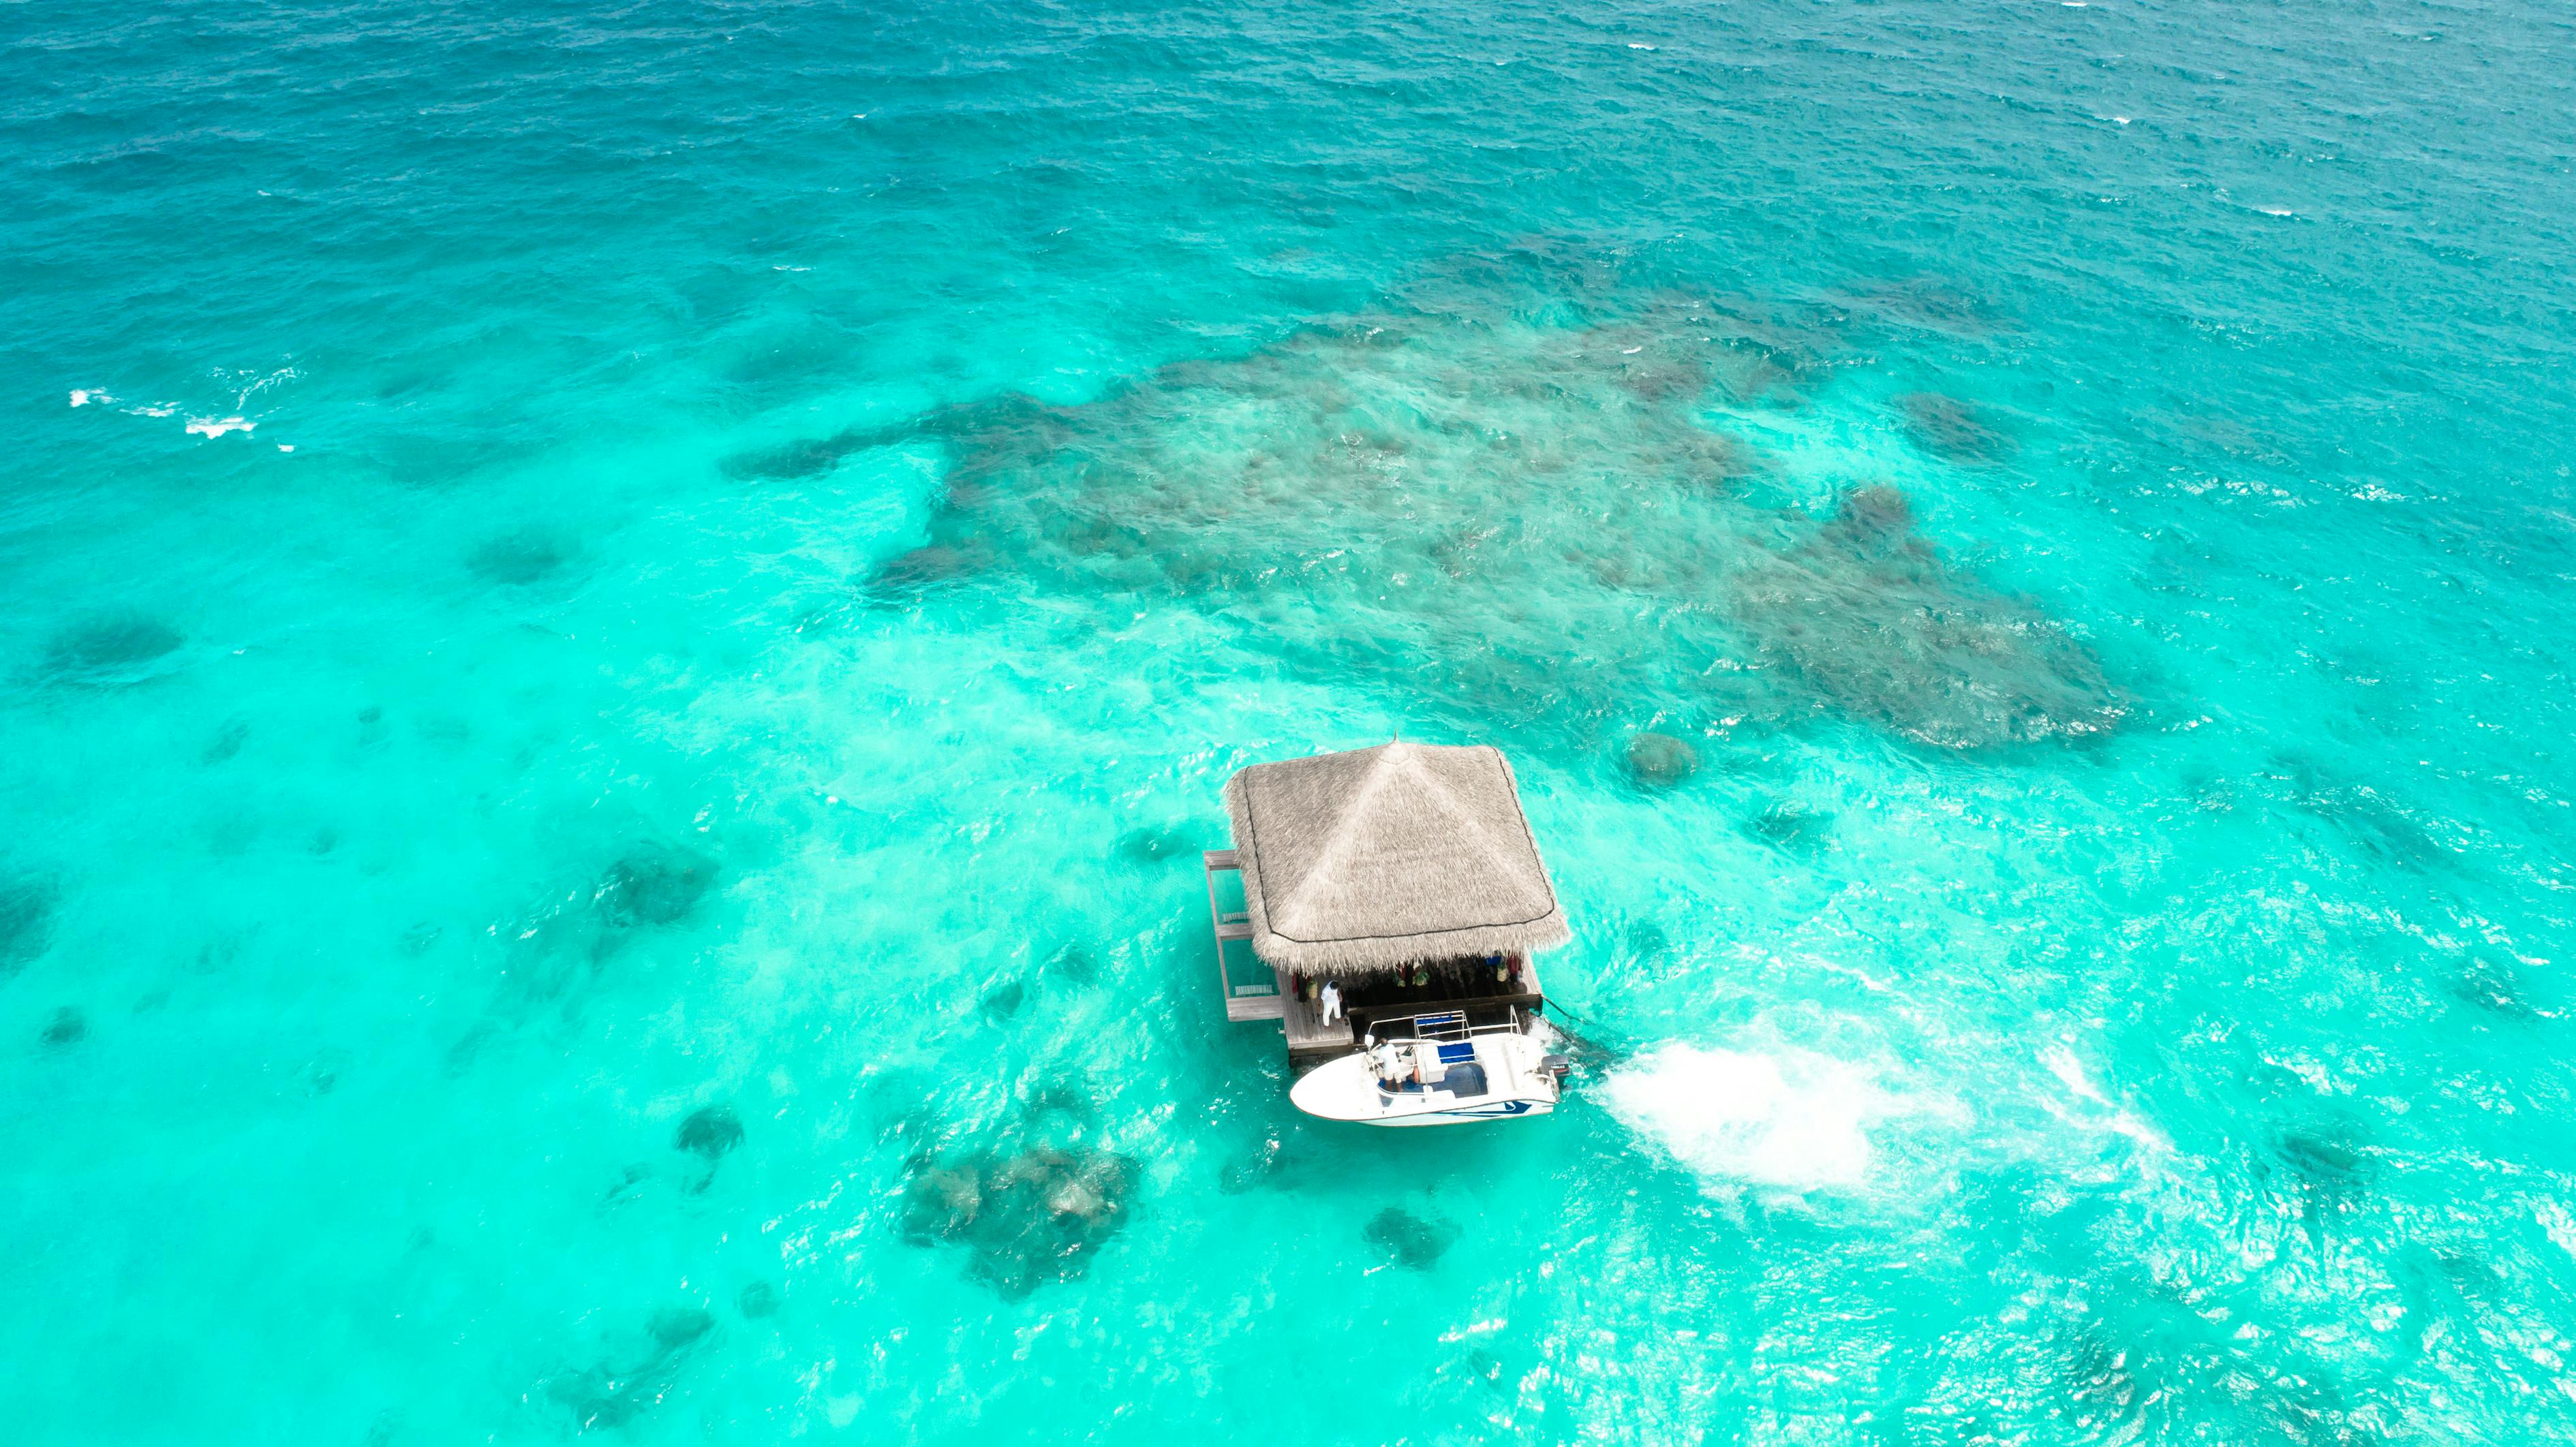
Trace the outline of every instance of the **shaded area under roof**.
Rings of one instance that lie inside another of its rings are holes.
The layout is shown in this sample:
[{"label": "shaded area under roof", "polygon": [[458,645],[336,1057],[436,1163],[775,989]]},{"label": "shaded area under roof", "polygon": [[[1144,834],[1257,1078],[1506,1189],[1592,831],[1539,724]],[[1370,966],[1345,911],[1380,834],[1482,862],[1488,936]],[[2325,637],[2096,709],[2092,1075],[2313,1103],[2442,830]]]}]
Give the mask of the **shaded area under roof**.
[{"label": "shaded area under roof", "polygon": [[1519,801],[1515,777],[1500,751],[1488,746],[1449,747],[1397,742],[1366,749],[1256,765],[1235,773],[1224,790],[1258,956],[1275,965],[1303,972],[1370,973],[1429,959],[1549,948],[1571,936]]}]

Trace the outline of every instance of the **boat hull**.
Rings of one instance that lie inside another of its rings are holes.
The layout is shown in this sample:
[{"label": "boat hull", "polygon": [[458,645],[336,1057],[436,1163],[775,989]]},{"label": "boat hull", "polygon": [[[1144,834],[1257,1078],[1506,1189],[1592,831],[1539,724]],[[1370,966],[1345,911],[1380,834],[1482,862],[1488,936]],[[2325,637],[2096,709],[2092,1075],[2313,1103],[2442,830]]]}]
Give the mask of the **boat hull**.
[{"label": "boat hull", "polygon": [[[1488,1034],[1463,1042],[1396,1042],[1332,1060],[1301,1078],[1291,1090],[1292,1105],[1319,1119],[1397,1128],[1444,1126],[1526,1118],[1553,1113],[1559,1098],[1557,1078],[1545,1069],[1546,1046],[1526,1034]],[[1400,1085],[1386,1082],[1390,1073],[1403,1077]]]}]

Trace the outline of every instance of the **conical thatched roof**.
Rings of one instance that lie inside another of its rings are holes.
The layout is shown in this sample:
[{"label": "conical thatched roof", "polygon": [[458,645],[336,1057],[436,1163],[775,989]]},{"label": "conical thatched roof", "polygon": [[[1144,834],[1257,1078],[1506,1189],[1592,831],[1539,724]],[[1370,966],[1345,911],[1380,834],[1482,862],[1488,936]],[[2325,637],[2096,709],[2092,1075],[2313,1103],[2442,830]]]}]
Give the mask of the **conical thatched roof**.
[{"label": "conical thatched roof", "polygon": [[1237,773],[1224,788],[1258,956],[1275,965],[1305,972],[1372,973],[1427,959],[1544,949],[1567,941],[1569,930],[1518,799],[1515,777],[1498,749],[1397,744],[1252,766]]}]

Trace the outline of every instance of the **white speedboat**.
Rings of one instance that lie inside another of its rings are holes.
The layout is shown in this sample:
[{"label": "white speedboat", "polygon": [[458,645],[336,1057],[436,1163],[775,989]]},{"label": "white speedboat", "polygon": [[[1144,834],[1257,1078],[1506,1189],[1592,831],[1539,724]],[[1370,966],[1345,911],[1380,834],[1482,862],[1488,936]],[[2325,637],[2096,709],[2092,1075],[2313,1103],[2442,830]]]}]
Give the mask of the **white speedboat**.
[{"label": "white speedboat", "polygon": [[1569,1062],[1548,1048],[1554,1032],[1539,1018],[1513,1009],[1505,1022],[1471,1027],[1464,1011],[1451,1011],[1373,1022],[1357,1052],[1331,1060],[1306,1074],[1291,1090],[1292,1103],[1307,1114],[1323,1119],[1386,1126],[1435,1126],[1544,1115],[1555,1109]]}]

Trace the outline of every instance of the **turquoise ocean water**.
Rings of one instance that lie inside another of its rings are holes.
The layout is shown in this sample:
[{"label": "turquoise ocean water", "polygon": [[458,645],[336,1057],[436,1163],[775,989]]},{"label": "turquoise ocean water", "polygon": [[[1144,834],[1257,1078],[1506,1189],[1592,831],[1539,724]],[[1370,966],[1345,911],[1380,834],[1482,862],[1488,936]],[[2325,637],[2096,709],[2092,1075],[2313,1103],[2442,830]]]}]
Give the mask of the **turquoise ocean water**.
[{"label": "turquoise ocean water", "polygon": [[[2575,765],[2576,426],[2576,27],[2545,4],[1253,4],[80,6],[32,0],[0,23],[0,1347],[0,1435],[25,1443],[887,1442],[2520,1442],[2576,1439]],[[1577,932],[1548,979],[1601,1049],[1552,1120],[1423,1136],[1302,1123],[1273,1028],[1223,1022],[1193,850],[1224,842],[1217,786],[1241,764],[1396,732],[1507,748]],[[1688,740],[1697,771],[1648,789],[1624,765],[1639,729]]]}]

